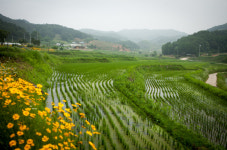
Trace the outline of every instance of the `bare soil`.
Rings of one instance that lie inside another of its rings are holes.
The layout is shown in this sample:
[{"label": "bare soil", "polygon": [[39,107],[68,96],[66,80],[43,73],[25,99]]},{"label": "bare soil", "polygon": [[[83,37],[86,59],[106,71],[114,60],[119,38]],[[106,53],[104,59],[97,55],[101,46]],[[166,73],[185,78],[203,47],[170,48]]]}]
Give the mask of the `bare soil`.
[{"label": "bare soil", "polygon": [[206,83],[216,87],[217,85],[217,73],[212,73],[214,74],[209,74],[209,77],[207,81],[206,82]]}]

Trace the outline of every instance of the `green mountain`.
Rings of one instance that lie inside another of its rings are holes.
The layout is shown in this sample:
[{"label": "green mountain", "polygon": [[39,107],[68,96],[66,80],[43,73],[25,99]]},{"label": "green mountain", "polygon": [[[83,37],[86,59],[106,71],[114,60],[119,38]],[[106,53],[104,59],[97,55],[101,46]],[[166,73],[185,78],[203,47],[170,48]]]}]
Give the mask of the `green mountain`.
[{"label": "green mountain", "polygon": [[216,31],[227,30],[227,23],[224,23],[226,24],[216,26],[209,29],[207,30],[210,31]]},{"label": "green mountain", "polygon": [[0,19],[0,29],[6,31],[8,31],[8,35],[6,39],[4,40],[7,42],[17,42],[21,40],[23,40],[28,41],[29,39],[29,33],[23,28],[12,23],[5,22]]},{"label": "green mountain", "polygon": [[189,36],[185,37],[182,38],[176,41],[171,43],[169,42],[163,45],[162,48],[162,53],[165,55],[185,56],[188,55],[196,56],[200,56],[203,54],[225,53],[227,53],[227,30],[219,30],[215,31],[201,31]]},{"label": "green mountain", "polygon": [[[92,36],[74,29],[65,27],[60,25],[50,24],[33,24],[25,20],[17,20],[11,19],[0,14],[0,20],[3,22],[14,24],[19,27],[24,28],[27,32],[31,33],[35,31],[37,34],[37,38],[42,39],[40,40],[48,42],[54,40],[64,41],[71,42],[69,41],[74,41],[75,38],[84,39],[92,38]],[[12,32],[11,30],[8,32]]]}]

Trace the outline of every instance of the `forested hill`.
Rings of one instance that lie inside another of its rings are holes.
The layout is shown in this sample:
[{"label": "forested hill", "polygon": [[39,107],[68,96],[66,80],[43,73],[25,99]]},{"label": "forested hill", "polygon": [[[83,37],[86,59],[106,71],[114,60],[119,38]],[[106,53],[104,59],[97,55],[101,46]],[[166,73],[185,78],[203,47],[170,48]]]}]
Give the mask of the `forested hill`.
[{"label": "forested hill", "polygon": [[30,40],[27,38],[29,37],[29,33],[23,28],[12,23],[5,22],[0,19],[0,30],[8,31],[8,35],[6,39],[5,40],[9,42],[13,42],[22,40],[26,38],[26,40]]},{"label": "forested hill", "polygon": [[215,31],[219,30],[217,31],[223,30],[227,30],[227,23],[225,24],[213,27],[207,30],[210,31]]},{"label": "forested hill", "polygon": [[[11,19],[0,14],[0,18],[1,22],[5,22],[5,26],[7,22],[8,23],[14,24],[19,27],[24,28],[27,32],[31,33],[35,31],[36,32],[38,32],[37,35],[42,41],[46,41],[46,42],[54,40],[54,39],[64,41],[72,41],[76,38],[84,39],[88,38],[92,38],[91,36],[87,34],[74,29],[65,27],[60,25],[50,24],[32,24],[25,20],[17,20]],[[9,28],[8,28],[7,32],[13,33],[14,31]],[[22,34],[21,37],[24,37],[24,34]],[[17,38],[16,35],[15,38]]]},{"label": "forested hill", "polygon": [[162,53],[165,55],[185,56],[187,55],[200,56],[203,54],[225,53],[227,53],[227,30],[219,30],[215,31],[201,31],[196,33],[192,35],[187,36],[180,39],[175,42],[170,43],[170,42],[167,43],[162,46]]}]

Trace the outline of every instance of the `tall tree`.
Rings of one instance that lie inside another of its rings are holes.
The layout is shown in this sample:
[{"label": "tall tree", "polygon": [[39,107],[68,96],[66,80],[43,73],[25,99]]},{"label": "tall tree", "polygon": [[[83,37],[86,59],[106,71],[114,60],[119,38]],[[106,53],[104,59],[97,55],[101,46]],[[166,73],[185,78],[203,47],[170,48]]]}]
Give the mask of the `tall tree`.
[{"label": "tall tree", "polygon": [[4,30],[0,30],[0,41],[2,46],[3,44],[4,43],[7,36],[8,36],[9,32]]}]

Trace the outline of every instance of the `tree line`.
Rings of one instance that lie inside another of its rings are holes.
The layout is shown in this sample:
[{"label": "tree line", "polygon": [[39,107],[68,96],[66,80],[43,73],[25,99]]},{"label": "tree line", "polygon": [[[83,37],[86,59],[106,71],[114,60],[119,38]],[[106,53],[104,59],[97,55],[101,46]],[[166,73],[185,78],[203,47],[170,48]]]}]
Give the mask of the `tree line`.
[{"label": "tree line", "polygon": [[163,45],[162,47],[162,51],[163,55],[174,55],[178,57],[181,56],[185,56],[189,55],[196,56],[200,56],[203,54],[208,54],[208,55],[216,53],[227,53],[227,30],[224,30],[220,31],[211,31],[213,32],[207,31],[201,31],[189,36],[183,37],[174,42],[169,42]]}]

